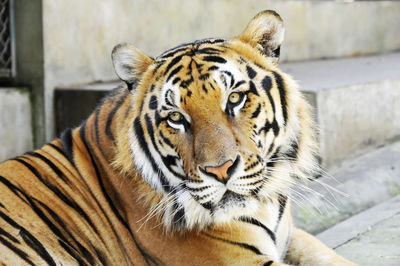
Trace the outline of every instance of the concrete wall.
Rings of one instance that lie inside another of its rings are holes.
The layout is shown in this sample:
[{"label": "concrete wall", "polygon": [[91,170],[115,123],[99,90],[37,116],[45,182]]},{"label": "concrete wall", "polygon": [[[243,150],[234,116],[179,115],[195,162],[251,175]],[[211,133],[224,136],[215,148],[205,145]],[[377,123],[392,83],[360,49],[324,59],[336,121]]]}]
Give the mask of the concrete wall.
[{"label": "concrete wall", "polygon": [[325,2],[293,1],[223,0],[219,1],[207,0],[173,0],[167,1],[145,0],[87,0],[83,1],[43,0],[43,28],[46,112],[46,140],[53,138],[53,91],[55,87],[101,80],[110,80],[116,78],[111,64],[110,53],[114,45],[121,42],[130,42],[149,55],[156,56],[166,49],[186,41],[208,37],[230,37],[240,34],[251,18],[258,12],[265,9],[274,9],[281,14],[286,24],[286,41],[282,50],[283,60],[304,60],[320,58],[358,55],[396,50],[400,48],[398,19],[400,15],[400,2],[359,2],[350,4],[324,1]]},{"label": "concrete wall", "polygon": [[30,95],[26,89],[16,88],[0,88],[0,148],[0,161],[2,161],[9,158],[23,153],[32,149],[33,145],[32,127],[31,120],[31,112]]},{"label": "concrete wall", "polygon": [[33,135],[35,146],[38,147],[45,142],[45,118],[44,79],[44,63],[42,15],[42,0],[14,0],[15,25],[16,55],[16,78],[10,84],[14,87],[27,87],[31,93],[32,106],[33,110],[32,113],[34,122],[33,127]]}]

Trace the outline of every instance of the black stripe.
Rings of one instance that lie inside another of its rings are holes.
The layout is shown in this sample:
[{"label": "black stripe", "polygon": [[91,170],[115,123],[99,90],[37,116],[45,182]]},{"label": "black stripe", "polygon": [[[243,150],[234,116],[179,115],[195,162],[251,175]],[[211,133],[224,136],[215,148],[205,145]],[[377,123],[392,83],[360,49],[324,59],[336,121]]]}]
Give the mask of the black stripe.
[{"label": "black stripe", "polygon": [[269,159],[269,160],[266,165],[269,168],[271,168],[275,166],[276,162],[277,158],[278,160],[279,147],[271,156]]},{"label": "black stripe", "polygon": [[28,203],[23,195],[24,195],[23,191],[10,182],[9,180],[2,176],[0,176],[0,182],[2,183],[19,198],[26,203]]},{"label": "black stripe", "polygon": [[131,111],[132,107],[133,107],[133,103],[130,103],[128,107],[125,112],[124,117],[124,119],[127,119],[128,116],[130,111]]},{"label": "black stripe", "polygon": [[231,72],[227,71],[223,71],[221,72],[227,75],[228,77],[229,75],[230,81],[229,87],[232,88],[235,82],[235,80]]},{"label": "black stripe", "polygon": [[[212,83],[211,82],[207,84],[210,86],[215,92],[216,89]],[[218,83],[214,80],[213,79],[214,83]]]},{"label": "black stripe", "polygon": [[201,233],[204,235],[213,239],[219,240],[233,245],[239,246],[246,249],[251,251],[258,255],[263,255],[256,247],[245,243],[237,242],[226,239],[221,238],[210,235],[206,233]]},{"label": "black stripe", "polygon": [[111,130],[111,126],[114,116],[115,115],[117,111],[123,103],[126,97],[125,93],[124,95],[123,93],[116,102],[115,105],[108,115],[106,123],[105,132],[107,136],[111,139],[114,144],[114,146],[116,145],[114,135],[113,137],[113,133]]},{"label": "black stripe", "polygon": [[279,127],[276,126],[279,124],[277,124],[275,119],[274,118],[275,124],[273,121],[271,125],[267,120],[265,123],[263,127],[258,130],[258,134],[260,135],[264,130],[266,135],[267,133],[273,126],[274,134],[276,136],[275,132],[279,133]]},{"label": "black stripe", "polygon": [[130,228],[128,224],[122,217],[117,209],[113,203],[110,197],[106,191],[102,180],[101,175],[93,156],[89,148],[89,146],[86,140],[85,132],[86,126],[87,121],[85,120],[80,129],[80,137],[85,146],[86,149],[91,160],[91,163],[95,171],[97,179],[100,185],[101,190],[112,210],[120,222],[130,231]]},{"label": "black stripe", "polygon": [[263,266],[269,266],[273,264],[273,261],[269,261],[265,263],[264,262]]},{"label": "black stripe", "polygon": [[20,241],[12,235],[6,231],[4,230],[2,230],[4,229],[0,227],[0,235],[2,235],[6,237],[10,240],[15,243],[20,243]]},{"label": "black stripe", "polygon": [[219,56],[206,56],[201,60],[209,62],[221,63],[225,63],[227,62],[226,59],[223,58]]},{"label": "black stripe", "polygon": [[[152,122],[149,116],[146,113],[145,117],[147,130],[148,130],[148,134],[151,140],[153,146],[156,151],[160,156],[162,159],[163,163],[173,175],[181,179],[185,179],[185,177],[180,174],[176,172],[170,167],[171,163],[171,162],[170,158],[173,156],[163,156],[158,147],[154,136],[154,131],[153,127]],[[165,179],[165,181],[160,181],[169,185],[170,187],[169,183],[166,178],[162,173],[161,175],[159,170],[159,177]]]},{"label": "black stripe", "polygon": [[290,146],[290,147],[289,151],[285,153],[285,155],[289,160],[293,160],[297,159],[298,145],[297,140],[292,140],[289,146]]},{"label": "black stripe", "polygon": [[170,63],[168,64],[164,73],[165,73],[165,75],[169,72],[172,67],[178,63],[179,63],[183,56],[181,55],[179,56],[178,56],[172,59]]},{"label": "black stripe", "polygon": [[172,82],[173,85],[177,84],[181,79],[178,77],[176,77]]},{"label": "black stripe", "polygon": [[66,157],[66,155],[63,150],[54,144],[52,143],[50,143],[46,144],[50,146],[59,152],[61,154]]},{"label": "black stripe", "polygon": [[209,67],[207,71],[212,71],[220,69],[219,68],[219,67],[214,65],[214,66]]},{"label": "black stripe", "polygon": [[258,104],[257,109],[252,113],[251,118],[257,118],[260,113],[261,108],[261,104]]},{"label": "black stripe", "polygon": [[168,138],[164,136],[164,135],[160,129],[159,132],[160,136],[167,145],[172,149],[176,148],[174,146]]},{"label": "black stripe", "polygon": [[159,174],[159,178],[163,187],[163,189],[166,189],[169,193],[172,189],[172,188],[164,175],[164,174],[159,171],[158,166],[154,160],[147,145],[147,143],[144,137],[145,135],[142,126],[140,122],[140,118],[138,117],[137,117],[134,122],[134,127],[137,139],[138,139],[139,145],[148,160],[152,166],[153,170],[154,173],[158,173]]},{"label": "black stripe", "polygon": [[243,216],[242,216],[238,218],[238,220],[243,222],[250,223],[257,226],[261,227],[270,237],[273,241],[275,245],[276,243],[276,238],[275,233],[262,223],[259,221],[251,217]]},{"label": "black stripe", "polygon": [[274,115],[276,111],[274,100],[271,95],[270,90],[272,86],[271,80],[269,76],[266,76],[262,81],[262,86],[264,89],[267,95],[272,108]]},{"label": "black stripe", "polygon": [[208,92],[207,87],[206,89],[205,84],[202,85],[202,89],[207,95]]},{"label": "black stripe", "polygon": [[275,146],[274,142],[272,142],[269,147],[267,153],[267,155],[269,155],[275,147]]},{"label": "black stripe", "polygon": [[80,214],[88,223],[93,230],[98,234],[98,230],[97,229],[90,218],[86,213],[77,203],[70,200],[65,194],[60,191],[60,189],[52,184],[47,180],[43,178],[37,170],[36,168],[35,168],[27,162],[21,159],[14,159],[17,161],[21,163],[31,171],[39,180],[41,182],[48,188],[60,199],[66,204],[72,208]]},{"label": "black stripe", "polygon": [[[49,226],[51,226],[51,228],[57,229],[58,234],[62,234],[63,238],[61,238],[65,241],[68,241],[69,246],[75,248],[71,245],[72,243],[76,245],[79,252],[80,258],[84,258],[88,261],[89,265],[94,265],[95,261],[93,255],[78,241],[76,239],[70,231],[69,231],[67,226],[61,218],[51,209],[45,204],[42,202],[38,200],[33,199],[32,203],[34,203],[35,207],[37,206],[35,202],[37,202],[41,207],[47,211],[48,215],[50,215],[53,220],[58,224],[58,228],[57,227],[56,224],[52,223],[46,214],[45,215],[43,211],[41,211],[39,216],[47,218],[43,221]],[[63,232],[69,236],[67,237],[61,233]],[[35,213],[39,214],[38,212]]]},{"label": "black stripe", "polygon": [[173,222],[172,226],[176,229],[180,229],[184,227],[186,224],[185,213],[184,209],[181,205],[177,203],[176,199],[175,199],[173,207],[174,211],[173,210],[174,215],[173,218]]},{"label": "black stripe", "polygon": [[237,88],[243,84],[244,84],[247,82],[243,80],[239,81],[232,87],[232,90]]},{"label": "black stripe", "polygon": [[280,130],[277,120],[276,121],[275,117],[271,125],[273,129],[274,135],[276,136],[278,135]]},{"label": "black stripe", "polygon": [[102,264],[103,266],[107,266],[108,264],[107,260],[105,256],[102,251],[97,248],[93,246],[93,248],[95,251],[98,258]]},{"label": "black stripe", "polygon": [[[62,240],[70,245],[70,240],[67,240],[61,232],[48,218],[42,211],[35,203],[33,199],[24,192],[12,184],[7,180],[4,177],[0,176],[0,182],[4,183],[15,195],[22,199],[25,203],[29,205],[32,209],[42,220],[49,228],[52,232]],[[19,230],[24,232],[31,240],[36,238],[32,235],[24,228],[18,224],[4,213],[0,211],[0,216],[9,224],[15,228]]]},{"label": "black stripe", "polygon": [[186,88],[192,84],[194,80],[192,75],[190,78],[190,79],[185,80],[181,81],[180,85],[181,87],[186,89]]},{"label": "black stripe", "polygon": [[271,87],[272,89],[272,81],[270,77],[269,76],[265,76],[262,81],[261,83],[263,88],[267,94],[268,92],[269,94]]},{"label": "black stripe", "polygon": [[58,242],[63,249],[72,257],[79,263],[79,266],[91,266],[82,259],[80,254],[66,242],[60,239],[59,238]]},{"label": "black stripe", "polygon": [[196,54],[212,54],[212,55],[221,53],[222,51],[218,49],[210,47],[207,47],[200,49],[196,51]]},{"label": "black stripe", "polygon": [[[50,265],[56,265],[54,261],[51,257],[49,253],[45,250],[42,244],[30,233],[23,227],[21,226],[9,217],[4,213],[0,211],[0,217],[9,224],[13,227],[19,230],[22,238],[25,242],[27,244],[42,258]],[[32,246],[28,244],[35,242],[36,246]],[[27,197],[29,196],[25,195],[23,196]]]},{"label": "black stripe", "polygon": [[259,176],[260,174],[264,172],[264,170],[262,169],[252,174],[246,175],[239,177],[240,180],[249,179]]},{"label": "black stripe", "polygon": [[259,96],[259,94],[253,81],[250,81],[249,84],[249,88],[250,86],[249,92],[250,92],[256,95],[257,96]]},{"label": "black stripe", "polygon": [[206,189],[208,189],[212,187],[210,186],[205,186],[203,187],[195,188],[187,187],[187,189],[193,192],[201,192],[205,190]]},{"label": "black stripe", "polygon": [[211,43],[209,44],[222,43],[226,41],[224,39],[216,38],[204,38],[206,39],[197,40],[196,39],[195,44],[200,44]]},{"label": "black stripe", "polygon": [[260,164],[260,160],[256,160],[258,161],[255,161],[245,168],[244,171],[246,172],[252,169],[258,165]]},{"label": "black stripe", "polygon": [[96,141],[97,145],[103,154],[101,143],[100,145],[100,138],[99,121],[99,117],[101,109],[101,106],[97,106],[97,108],[95,110],[95,119],[94,123],[95,127],[95,131]]},{"label": "black stripe", "polygon": [[205,208],[206,209],[211,211],[213,208],[211,202],[207,202],[205,203],[201,203],[201,206]]},{"label": "black stripe", "polygon": [[157,109],[158,101],[157,102],[157,98],[154,94],[153,96],[151,96],[149,103],[149,108],[153,110]]},{"label": "black stripe", "polygon": [[181,65],[175,68],[175,69],[171,71],[167,78],[166,82],[167,82],[176,74],[184,67]]},{"label": "black stripe", "polygon": [[287,122],[287,108],[286,97],[286,93],[283,79],[282,78],[277,72],[272,72],[275,78],[275,80],[277,84],[280,95],[280,98],[282,109],[284,121],[285,126]]},{"label": "black stripe", "polygon": [[60,139],[62,143],[65,153],[69,161],[73,164],[74,164],[73,153],[73,145],[72,130],[69,128],[62,132]]},{"label": "black stripe", "polygon": [[58,177],[62,179],[65,183],[70,184],[70,182],[61,170],[52,162],[47,158],[39,153],[35,152],[28,152],[27,154],[31,156],[35,157],[39,159],[50,167]]},{"label": "black stripe", "polygon": [[[164,59],[165,58],[170,57],[180,52],[185,51],[189,48],[187,46],[188,44],[186,43],[184,44],[181,45],[183,46],[180,46],[169,49],[163,53],[163,54],[159,57]],[[183,47],[178,49],[177,49],[178,47]]]},{"label": "black stripe", "polygon": [[255,77],[256,77],[257,73],[255,70],[248,65],[247,64],[246,69],[247,73],[249,78],[252,79]]},{"label": "black stripe", "polygon": [[166,120],[167,118],[168,120],[168,117],[164,118],[161,117],[158,112],[155,112],[155,119],[156,127],[159,127],[162,121]]},{"label": "black stripe", "polygon": [[280,194],[278,198],[279,206],[279,212],[277,224],[275,230],[276,231],[282,218],[286,205],[287,201],[287,196]]},{"label": "black stripe", "polygon": [[20,235],[26,244],[31,248],[49,265],[55,266],[56,264],[50,255],[42,244],[34,237],[28,232],[24,229],[22,230],[20,230]]},{"label": "black stripe", "polygon": [[[168,89],[164,96],[165,101],[166,105],[168,105],[172,107],[175,107],[174,103],[170,101],[172,100],[170,99],[172,91],[171,89]],[[142,113],[141,111],[140,113]]]},{"label": "black stripe", "polygon": [[[35,201],[40,203],[40,201],[33,199],[27,195],[25,193],[25,196],[29,203],[32,209],[36,214],[48,227],[56,236],[65,242],[72,247],[70,242],[74,242],[77,243],[77,242],[72,236],[72,239],[67,239],[63,233],[61,232],[68,232],[65,227],[65,224],[63,227],[63,222],[61,225],[62,231],[53,223],[50,220],[43,211],[39,208],[35,202]],[[24,229],[26,234],[30,235],[30,238],[34,238],[34,236]],[[21,230],[24,228],[18,228]]]},{"label": "black stripe", "polygon": [[29,258],[28,254],[16,247],[11,243],[2,237],[0,235],[0,243],[1,243],[8,248],[17,255],[23,260],[27,263],[31,265],[35,266],[35,265]]}]

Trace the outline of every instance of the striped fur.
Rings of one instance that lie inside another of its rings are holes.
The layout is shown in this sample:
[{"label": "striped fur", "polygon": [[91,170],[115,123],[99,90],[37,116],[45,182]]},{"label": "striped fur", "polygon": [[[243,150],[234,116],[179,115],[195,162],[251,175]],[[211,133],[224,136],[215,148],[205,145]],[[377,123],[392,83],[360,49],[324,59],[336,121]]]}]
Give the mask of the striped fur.
[{"label": "striped fur", "polygon": [[[317,148],[308,106],[291,77],[276,68],[283,31],[282,21],[275,12],[265,11],[255,17],[240,37],[231,40],[209,39],[181,45],[165,52],[154,60],[129,45],[118,45],[113,52],[114,65],[117,73],[126,83],[110,92],[86,121],[74,129],[68,129],[57,139],[41,148],[0,164],[0,262],[6,265],[163,265],[282,265],[283,261],[304,265],[349,264],[313,237],[293,227],[290,214],[290,185],[298,180],[310,179],[317,173],[316,154]],[[226,171],[223,178],[210,170]],[[229,168],[221,170],[227,161]]]}]

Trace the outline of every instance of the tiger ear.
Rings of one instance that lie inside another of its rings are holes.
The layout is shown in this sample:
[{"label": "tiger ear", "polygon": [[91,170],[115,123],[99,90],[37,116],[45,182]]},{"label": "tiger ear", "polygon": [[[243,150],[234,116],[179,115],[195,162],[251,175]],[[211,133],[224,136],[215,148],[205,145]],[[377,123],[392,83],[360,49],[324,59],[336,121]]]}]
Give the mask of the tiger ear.
[{"label": "tiger ear", "polygon": [[128,86],[133,84],[140,80],[141,76],[154,61],[153,59],[147,56],[132,45],[126,43],[122,43],[115,46],[112,51],[112,59],[115,71],[119,78],[127,82]]},{"label": "tiger ear", "polygon": [[265,56],[270,57],[275,65],[278,63],[279,59],[280,51],[280,47],[283,41],[284,37],[284,31],[285,31],[282,19],[275,11],[267,10],[259,13],[252,19],[242,34],[239,38],[242,41],[248,43],[255,48],[262,52]]}]

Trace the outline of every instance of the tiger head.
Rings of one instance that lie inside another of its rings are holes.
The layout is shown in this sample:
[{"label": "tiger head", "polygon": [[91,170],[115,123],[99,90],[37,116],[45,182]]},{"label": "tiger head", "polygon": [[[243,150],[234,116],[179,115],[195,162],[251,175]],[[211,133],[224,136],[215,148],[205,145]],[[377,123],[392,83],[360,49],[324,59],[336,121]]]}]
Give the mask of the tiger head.
[{"label": "tiger head", "polygon": [[117,45],[112,52],[113,63],[118,76],[127,83],[132,93],[134,109],[126,122],[129,147],[121,147],[129,151],[129,155],[141,176],[161,197],[161,205],[153,206],[154,212],[161,212],[165,227],[176,230],[200,229],[208,226],[228,223],[242,215],[253,215],[260,206],[280,196],[289,194],[289,185],[299,179],[310,177],[316,165],[314,153],[317,149],[308,107],[292,78],[276,68],[284,32],[283,24],[279,15],[272,11],[264,11],[255,16],[241,35],[230,40],[216,39],[207,39],[184,44],[169,50],[154,59],[145,55],[136,48],[128,44]]}]

